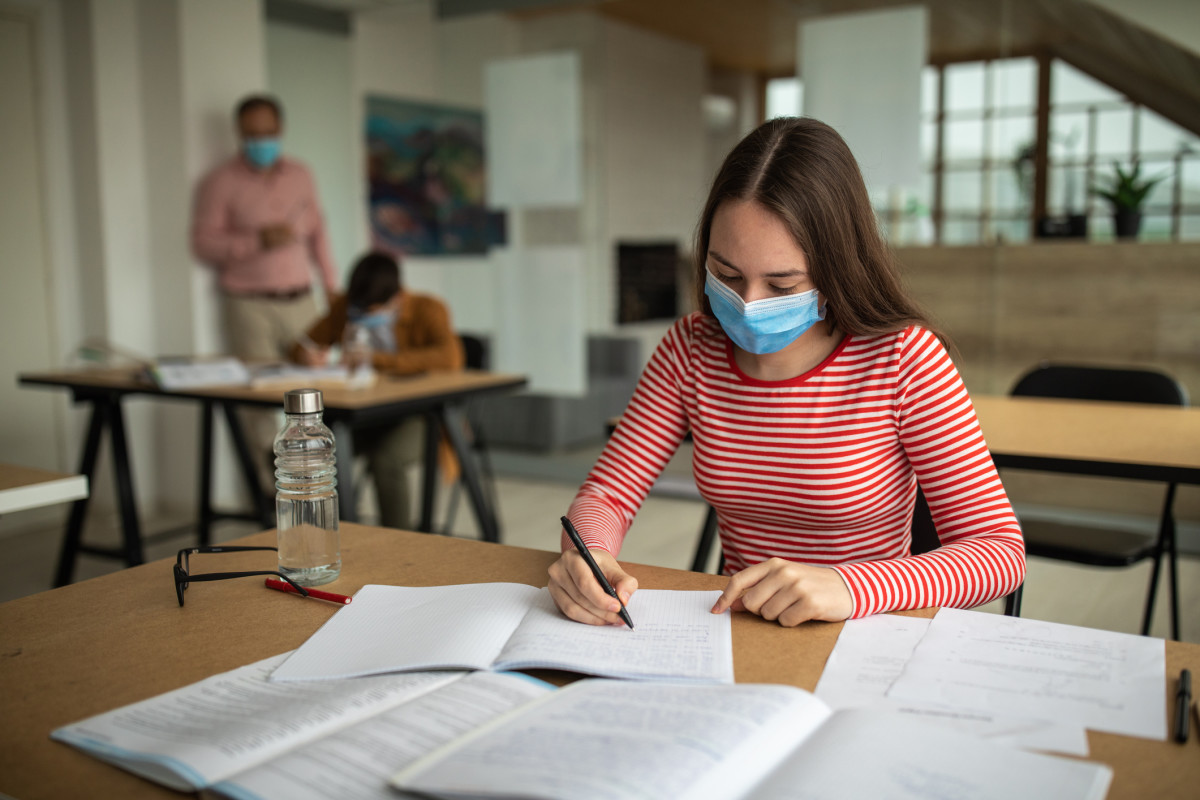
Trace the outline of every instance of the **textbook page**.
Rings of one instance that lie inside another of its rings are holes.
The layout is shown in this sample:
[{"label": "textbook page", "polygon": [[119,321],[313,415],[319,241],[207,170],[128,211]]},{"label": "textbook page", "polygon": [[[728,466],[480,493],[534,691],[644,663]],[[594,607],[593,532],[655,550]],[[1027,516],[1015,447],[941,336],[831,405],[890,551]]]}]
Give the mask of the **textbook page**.
[{"label": "textbook page", "polygon": [[906,715],[868,710],[837,711],[828,721],[760,785],[751,788],[741,797],[765,800],[857,800],[861,798],[885,798],[889,800],[927,800],[934,797],[963,800],[1103,800],[1113,777],[1109,766],[1022,751],[1004,747]]},{"label": "textbook page", "polygon": [[545,797],[597,800],[618,798],[707,800],[732,797],[767,774],[773,766],[828,717],[829,709],[812,695],[794,687],[756,684],[681,684],[591,679],[580,681],[481,728],[394,775],[391,784],[397,788],[445,797]]},{"label": "textbook page", "polygon": [[933,702],[986,713],[1013,714],[1080,725],[1089,729],[1159,740],[1166,739],[1165,676],[1165,645],[1164,640],[1048,622],[946,608],[939,610],[903,672],[888,692],[888,697],[903,702]]},{"label": "textbook page", "polygon": [[642,589],[635,593],[627,606],[636,628],[584,625],[564,617],[556,607],[548,589],[544,588],[498,657],[495,664],[502,669],[544,668],[559,669],[618,678],[668,677],[672,679],[730,683],[734,681],[730,613],[715,615],[709,611],[720,595],[720,591],[679,591]]},{"label": "textbook page", "polygon": [[507,712],[555,690],[552,686],[525,676],[506,673],[476,672],[466,674],[437,689],[355,725],[288,753],[212,787],[217,793],[242,800],[396,800],[397,795],[387,784],[391,774],[442,745]]},{"label": "textbook page", "polygon": [[912,715],[1002,744],[1033,750],[1046,750],[1085,757],[1089,753],[1086,732],[1082,725],[965,710],[932,703],[899,701],[886,697],[887,691],[899,676],[931,623],[931,619],[885,614],[845,621],[814,693],[834,710],[866,707],[877,710],[892,710]]},{"label": "textbook page", "polygon": [[452,681],[457,675],[428,673],[301,685],[282,685],[269,682],[266,677],[287,655],[283,654],[52,731],[51,737],[107,762],[174,789],[184,791],[198,789],[371,716]]},{"label": "textbook page", "polygon": [[488,669],[540,590],[529,585],[510,583],[486,583],[428,587],[366,585],[354,595],[354,602],[341,608],[271,675],[273,681],[343,678],[399,671],[435,669]]}]

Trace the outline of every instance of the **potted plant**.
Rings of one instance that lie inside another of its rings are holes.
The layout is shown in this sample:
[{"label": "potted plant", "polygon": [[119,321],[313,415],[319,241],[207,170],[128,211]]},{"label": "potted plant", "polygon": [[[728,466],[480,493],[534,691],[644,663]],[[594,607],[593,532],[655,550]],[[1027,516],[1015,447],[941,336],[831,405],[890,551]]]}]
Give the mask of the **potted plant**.
[{"label": "potted plant", "polygon": [[1140,175],[1140,162],[1134,161],[1130,171],[1125,171],[1118,162],[1113,161],[1115,175],[1110,177],[1108,186],[1093,186],[1091,190],[1093,194],[1103,197],[1112,205],[1115,231],[1118,238],[1132,238],[1136,236],[1140,227],[1142,205],[1151,189],[1166,176],[1159,176],[1142,179]]}]

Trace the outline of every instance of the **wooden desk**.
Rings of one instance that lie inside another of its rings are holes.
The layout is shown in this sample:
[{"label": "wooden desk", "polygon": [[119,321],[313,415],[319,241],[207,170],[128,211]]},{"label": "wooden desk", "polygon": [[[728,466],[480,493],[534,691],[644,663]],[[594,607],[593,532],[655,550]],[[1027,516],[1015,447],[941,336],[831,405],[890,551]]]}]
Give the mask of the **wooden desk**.
[{"label": "wooden desk", "polygon": [[[56,587],[70,583],[76,553],[83,552],[122,559],[130,566],[143,563],[142,539],[135,498],[122,404],[126,396],[137,395],[186,400],[201,403],[201,462],[199,471],[198,522],[200,543],[207,544],[212,522],[223,517],[254,518],[267,527],[275,525],[273,503],[258,483],[258,460],[243,432],[235,406],[281,407],[285,390],[296,387],[276,386],[269,388],[227,387],[164,391],[137,369],[101,369],[21,374],[19,384],[70,389],[75,402],[89,403],[92,411],[79,471],[90,479],[94,473],[101,437],[107,428],[112,444],[116,492],[122,520],[122,547],[116,550],[83,545],[81,536],[88,500],[78,500],[72,508],[56,573]],[[353,431],[415,414],[424,414],[429,419],[419,530],[431,531],[437,471],[436,454],[439,430],[445,433],[461,463],[464,486],[485,540],[499,541],[499,524],[484,492],[477,466],[465,438],[461,406],[468,397],[520,388],[527,382],[523,376],[468,370],[380,380],[374,387],[364,389],[324,388],[325,418],[337,440],[339,506],[342,519],[356,520],[353,467]],[[222,411],[232,437],[243,477],[256,503],[254,514],[225,514],[212,508],[214,418],[218,408]]]},{"label": "wooden desk", "polygon": [[9,513],[64,502],[69,502],[87,497],[89,482],[87,476],[67,474],[34,468],[24,467],[0,463],[0,514]]},{"label": "wooden desk", "polygon": [[1200,408],[1023,397],[980,396],[972,397],[986,440],[997,466],[1154,481],[1200,484]]},{"label": "wooden desk", "polygon": [[[27,800],[76,796],[135,798],[180,796],[48,739],[52,729],[300,646],[338,607],[268,590],[255,578],[192,585],[184,608],[178,608],[167,559],[0,605],[0,720],[0,791]],[[546,584],[546,570],[556,553],[346,524],[343,530],[343,573],[329,589],[350,594],[366,583],[427,585],[512,580],[538,586]],[[813,690],[842,625],[814,622],[789,630],[745,613],[732,618],[736,681],[784,683]],[[1091,759],[1112,765],[1116,775],[1108,798],[1193,798],[1200,781],[1200,740],[1195,732],[1186,745],[1089,732]],[[637,565],[631,569],[646,588],[717,589],[725,585],[724,577]],[[1200,673],[1200,645],[1166,642],[1168,696],[1181,667]],[[221,554],[223,569],[253,569],[272,562],[262,553]],[[271,543],[273,531],[244,538],[240,543]],[[562,682],[564,673],[541,673]],[[930,617],[929,609],[910,614]]]}]

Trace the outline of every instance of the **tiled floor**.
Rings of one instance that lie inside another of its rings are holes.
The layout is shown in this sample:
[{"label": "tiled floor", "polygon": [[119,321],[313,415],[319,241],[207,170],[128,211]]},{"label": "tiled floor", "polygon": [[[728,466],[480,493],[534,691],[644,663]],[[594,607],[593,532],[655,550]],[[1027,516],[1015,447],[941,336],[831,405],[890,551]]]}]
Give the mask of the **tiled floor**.
[{"label": "tiled floor", "polygon": [[[1030,559],[1023,606],[1023,616],[1125,632],[1138,632],[1150,565],[1121,570],[1098,569]],[[558,549],[558,517],[565,511],[596,453],[587,449],[550,459],[512,453],[494,454],[498,474],[496,486],[504,541],[510,544],[549,550]],[[706,508],[695,500],[651,496],[636,518],[621,554],[621,560],[686,569],[690,564]],[[50,588],[61,531],[59,526],[4,536],[6,520],[0,520],[0,602]],[[1180,561],[1182,640],[1200,643],[1200,558],[1184,557]],[[114,562],[84,556],[80,560],[75,579],[91,577],[119,568]],[[168,557],[192,540],[186,533],[148,547],[148,558]],[[460,502],[453,534],[472,538],[478,534],[465,502]],[[253,523],[225,522],[218,527],[215,538],[224,541],[258,529]],[[1160,593],[1153,633],[1161,637],[1168,633],[1165,584]],[[686,452],[669,467],[669,474],[687,473]],[[164,592],[171,592],[169,578],[164,577]],[[983,610],[999,611],[998,601]]]}]

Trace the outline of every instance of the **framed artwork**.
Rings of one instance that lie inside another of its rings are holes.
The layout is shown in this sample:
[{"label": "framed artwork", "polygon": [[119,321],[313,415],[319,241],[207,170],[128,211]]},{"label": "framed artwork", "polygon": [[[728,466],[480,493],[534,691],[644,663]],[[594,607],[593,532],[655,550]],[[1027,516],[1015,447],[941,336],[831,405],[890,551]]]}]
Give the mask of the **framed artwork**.
[{"label": "framed artwork", "polygon": [[370,222],[373,246],[401,255],[479,254],[503,241],[503,216],[489,213],[485,206],[485,166],[483,116],[481,112],[369,95],[366,124]]}]

